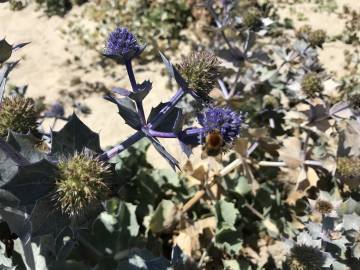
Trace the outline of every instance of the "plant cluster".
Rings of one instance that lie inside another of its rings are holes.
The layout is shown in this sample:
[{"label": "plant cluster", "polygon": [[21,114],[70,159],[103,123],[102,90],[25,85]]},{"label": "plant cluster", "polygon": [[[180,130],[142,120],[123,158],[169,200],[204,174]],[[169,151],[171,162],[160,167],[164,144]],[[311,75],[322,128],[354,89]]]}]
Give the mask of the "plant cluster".
[{"label": "plant cluster", "polygon": [[[155,90],[150,80],[138,81],[132,64],[147,51],[146,44],[125,27],[115,27],[108,33],[102,55],[126,70],[132,89],[117,87],[105,92],[105,99],[114,104],[125,123],[135,130],[133,135],[105,151],[100,148],[99,135],[91,130],[74,114],[68,117],[59,102],[44,110],[35,110],[33,102],[23,96],[3,97],[9,72],[18,62],[8,62],[13,52],[27,44],[11,45],[4,40],[0,42],[0,115],[5,115],[4,119],[21,119],[21,121],[0,120],[0,127],[3,131],[0,140],[0,250],[4,255],[0,263],[6,269],[151,269],[236,269],[344,270],[360,268],[360,181],[360,134],[358,86],[356,79],[339,82],[321,65],[318,54],[328,40],[325,32],[307,26],[291,31],[278,20],[274,6],[265,1],[223,1],[207,0],[200,4],[211,18],[208,35],[211,51],[201,43],[174,65],[160,52],[161,59],[178,88],[171,99],[154,107],[147,116],[143,106],[150,92]],[[188,161],[183,165],[163,146],[162,140],[176,140],[186,156],[201,155],[201,161]],[[146,151],[151,144],[172,169],[156,169],[146,160]],[[67,121],[59,131],[44,132],[40,126],[43,118]],[[7,105],[15,100],[17,106]]]}]

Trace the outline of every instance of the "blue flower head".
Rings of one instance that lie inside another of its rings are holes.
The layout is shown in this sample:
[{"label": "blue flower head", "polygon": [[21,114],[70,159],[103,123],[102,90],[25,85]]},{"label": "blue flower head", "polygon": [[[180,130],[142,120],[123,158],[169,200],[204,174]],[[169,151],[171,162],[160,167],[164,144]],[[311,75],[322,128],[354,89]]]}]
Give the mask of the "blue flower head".
[{"label": "blue flower head", "polygon": [[221,0],[220,3],[221,1],[222,5],[226,7],[227,6],[231,4],[232,2],[232,0]]},{"label": "blue flower head", "polygon": [[231,144],[235,138],[237,138],[240,134],[241,130],[244,125],[244,118],[242,114],[237,113],[232,110],[228,108],[224,108],[208,107],[198,118],[200,123],[203,127],[205,132],[204,136],[205,135],[210,133],[216,131],[220,132],[222,138],[226,144]]},{"label": "blue flower head", "polygon": [[111,32],[108,38],[105,49],[104,54],[107,56],[117,59],[129,59],[136,56],[140,54],[144,47],[139,45],[135,35],[126,28],[118,27],[115,31]]}]

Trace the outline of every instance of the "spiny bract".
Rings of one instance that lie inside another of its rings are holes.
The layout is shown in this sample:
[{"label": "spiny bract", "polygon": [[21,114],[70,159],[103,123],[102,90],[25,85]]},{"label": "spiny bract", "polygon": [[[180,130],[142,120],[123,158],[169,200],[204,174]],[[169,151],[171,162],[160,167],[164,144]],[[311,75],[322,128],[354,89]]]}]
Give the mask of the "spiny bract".
[{"label": "spiny bract", "polygon": [[59,172],[56,184],[56,200],[59,207],[61,208],[62,212],[72,216],[81,214],[86,208],[92,205],[100,200],[105,198],[109,191],[109,189],[105,181],[109,172],[109,168],[102,162],[86,154],[75,154],[74,156],[67,159],[62,160],[58,165]]},{"label": "spiny bract", "polygon": [[18,96],[16,97],[5,97],[0,105],[0,137],[6,137],[9,130],[11,130],[20,133],[28,133],[29,131],[37,135],[37,129],[38,125],[37,121],[38,113],[35,107],[35,103],[33,99]]},{"label": "spiny bract", "polygon": [[220,62],[215,55],[209,52],[204,51],[200,52],[192,53],[188,56],[183,58],[181,63],[176,66],[181,74],[188,83],[188,87],[193,91],[201,98],[206,100],[210,92],[213,88],[216,81],[220,74],[219,67]]}]

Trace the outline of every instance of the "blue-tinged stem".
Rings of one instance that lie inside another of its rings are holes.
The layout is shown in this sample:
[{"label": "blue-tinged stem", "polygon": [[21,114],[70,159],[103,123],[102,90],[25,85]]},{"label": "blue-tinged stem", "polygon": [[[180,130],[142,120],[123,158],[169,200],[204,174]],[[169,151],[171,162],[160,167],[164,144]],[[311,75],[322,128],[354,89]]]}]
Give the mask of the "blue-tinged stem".
[{"label": "blue-tinged stem", "polygon": [[150,129],[154,129],[155,128],[166,118],[169,113],[180,101],[186,94],[187,92],[180,88],[170,100],[167,105],[163,108],[161,110],[152,120],[151,123],[148,124],[148,128]]},{"label": "blue-tinged stem", "polygon": [[[131,60],[127,60],[126,59],[125,64],[130,82],[132,87],[133,92],[136,92],[137,90],[137,85],[135,77],[132,66],[132,64]],[[145,126],[146,124],[145,115],[142,103],[141,101],[136,101],[136,104],[139,117],[142,125]]]},{"label": "blue-tinged stem", "polygon": [[[180,88],[170,100],[166,106],[162,109],[146,127],[146,128],[150,130],[157,127],[167,116],[171,111],[186,94],[187,92]],[[138,131],[123,142],[114,147],[101,155],[101,160],[108,160],[117,155],[145,136],[145,135],[142,131]],[[126,64],[129,75],[130,81],[132,83],[132,87],[134,82],[136,86],[135,78],[132,71],[131,62],[128,67]],[[163,134],[158,134],[160,138],[175,138],[174,134],[167,134],[161,133]],[[141,105],[138,109],[143,107]],[[166,136],[172,136],[170,137],[164,137]]]},{"label": "blue-tinged stem", "polygon": [[111,149],[103,153],[100,157],[101,160],[106,161],[114,157],[119,154],[124,150],[131,146],[138,141],[144,137],[145,137],[145,134],[143,132],[139,131],[138,131],[135,133],[127,139],[120,144],[119,144]]},{"label": "blue-tinged stem", "polygon": [[161,138],[175,138],[177,137],[175,133],[171,132],[163,132],[150,129],[148,131],[151,136]]},{"label": "blue-tinged stem", "polygon": [[[172,132],[164,132],[158,131],[151,129],[149,129],[148,132],[151,136],[161,138],[176,138],[178,137],[177,134],[176,134]],[[187,135],[196,135],[204,133],[205,128],[190,128],[192,129],[187,129],[181,132],[182,134]]]},{"label": "blue-tinged stem", "polygon": [[205,128],[190,128],[192,129],[188,129],[184,131],[186,135],[194,135],[201,134],[205,132]]}]

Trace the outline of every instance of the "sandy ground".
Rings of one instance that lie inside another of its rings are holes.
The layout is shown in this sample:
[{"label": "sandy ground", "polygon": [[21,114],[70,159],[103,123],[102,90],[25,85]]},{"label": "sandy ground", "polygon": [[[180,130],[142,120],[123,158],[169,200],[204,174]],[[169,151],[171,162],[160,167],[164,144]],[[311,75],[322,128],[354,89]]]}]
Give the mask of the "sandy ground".
[{"label": "sandy ground", "polygon": [[[78,70],[66,64],[66,60],[74,55],[81,55],[81,59],[85,64],[96,52],[82,47],[76,44],[70,44],[62,37],[61,30],[71,18],[71,13],[64,18],[54,17],[48,18],[31,6],[21,11],[16,12],[10,11],[6,3],[0,5],[0,37],[5,37],[11,43],[26,42],[30,40],[31,44],[15,54],[12,59],[23,58],[20,64],[11,75],[11,83],[17,85],[29,85],[28,95],[34,97],[46,95],[46,101],[50,103],[58,98],[60,89],[69,88],[71,79],[77,76],[84,81],[93,82],[97,81],[102,82],[109,88],[116,86],[130,87],[126,76],[125,69],[118,68],[118,81],[106,76],[100,69],[86,73],[82,70]],[[94,95],[85,101],[92,109],[92,114],[81,119],[93,130],[100,133],[101,143],[103,147],[115,144],[130,135],[132,131],[117,114],[116,107],[102,99],[100,95]],[[304,13],[309,20],[301,22],[289,8],[279,10],[282,18],[289,17],[293,18],[296,27],[306,23],[312,24],[314,28],[326,30],[329,35],[336,35],[342,32],[344,22],[338,19],[336,14],[320,13],[314,13],[312,4],[293,4],[292,7],[298,12]],[[145,104],[145,108],[147,112],[160,101],[165,101],[173,94],[166,89],[167,77],[160,74],[161,64],[154,64],[146,67],[146,71],[137,73],[138,81],[151,78],[154,87]],[[339,76],[344,73],[343,69],[344,61],[343,55],[344,45],[340,42],[327,43],[321,54],[321,60],[328,69],[335,72]],[[187,159],[180,153],[176,140],[168,140],[164,143],[171,153],[183,162]],[[156,167],[168,167],[167,163],[163,161],[152,148],[149,152],[150,159]],[[360,0],[337,0],[340,8],[344,3],[360,10]],[[65,52],[66,47],[71,49]]]}]

